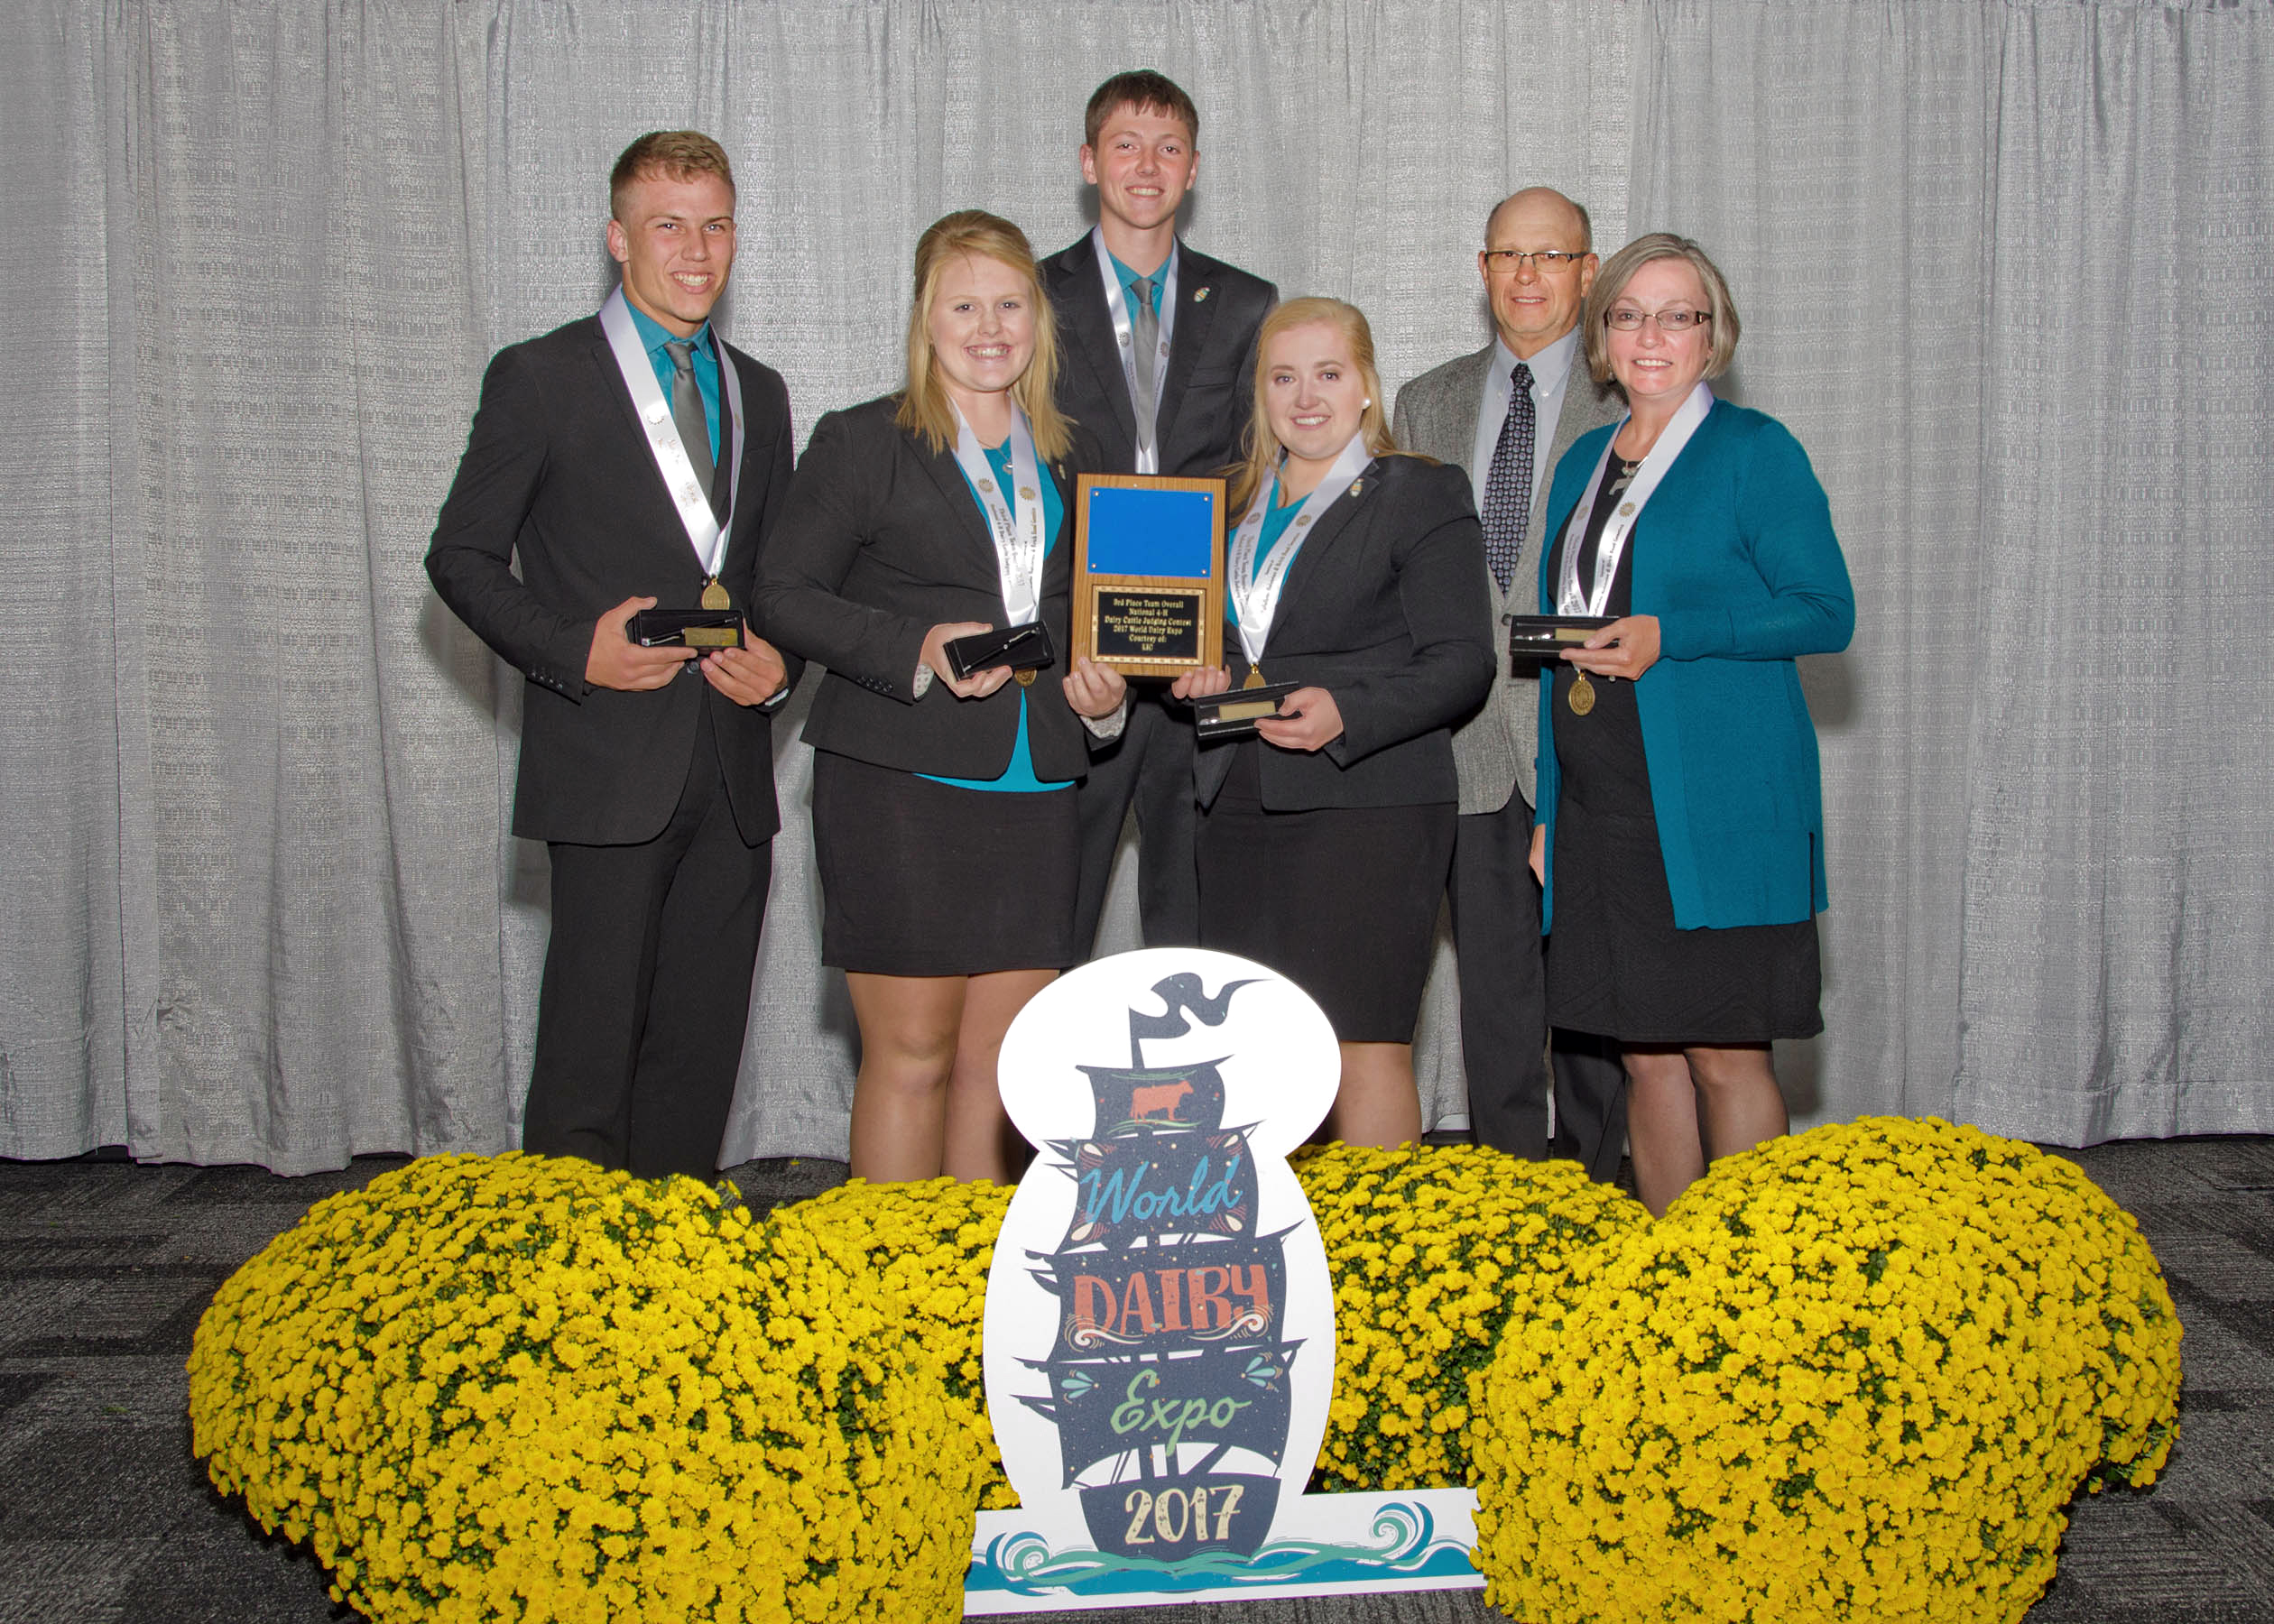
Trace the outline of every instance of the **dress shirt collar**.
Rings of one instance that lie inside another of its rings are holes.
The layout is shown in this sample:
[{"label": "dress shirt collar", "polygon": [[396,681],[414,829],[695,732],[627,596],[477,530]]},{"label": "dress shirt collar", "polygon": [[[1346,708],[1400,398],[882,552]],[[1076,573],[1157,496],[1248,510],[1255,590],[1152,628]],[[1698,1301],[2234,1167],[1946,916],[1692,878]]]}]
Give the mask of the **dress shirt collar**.
[{"label": "dress shirt collar", "polygon": [[1176,255],[1173,245],[1170,255],[1163,259],[1160,264],[1149,272],[1134,270],[1107,250],[1107,254],[1116,279],[1124,291],[1125,297],[1134,298],[1135,284],[1140,281],[1150,278],[1151,286],[1149,303],[1155,317],[1159,315],[1163,287],[1169,264]]},{"label": "dress shirt collar", "polygon": [[[665,345],[680,337],[642,310],[627,298],[624,302],[641,338],[643,346],[652,358],[661,358],[661,364],[668,368],[670,364]],[[694,354],[707,356],[711,351],[711,326],[707,318],[693,337]]]},{"label": "dress shirt collar", "polygon": [[[1536,401],[1544,393],[1559,393],[1567,376],[1580,337],[1576,327],[1529,358]],[[1496,337],[1488,371],[1486,398],[1500,400],[1504,410],[1513,370],[1518,359],[1503,340]]]}]

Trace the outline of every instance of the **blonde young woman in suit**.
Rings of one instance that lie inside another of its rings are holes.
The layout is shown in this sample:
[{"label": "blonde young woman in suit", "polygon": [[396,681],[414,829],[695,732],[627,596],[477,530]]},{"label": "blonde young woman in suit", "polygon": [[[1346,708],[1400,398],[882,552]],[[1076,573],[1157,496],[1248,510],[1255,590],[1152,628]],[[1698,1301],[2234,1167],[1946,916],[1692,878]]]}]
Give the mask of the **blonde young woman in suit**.
[{"label": "blonde young woman in suit", "polygon": [[[918,245],[903,392],[821,418],[801,461],[762,572],[755,607],[771,637],[829,668],[803,736],[816,750],[813,825],[825,902],[823,962],[846,970],[863,1043],[850,1129],[853,1175],[877,1180],[1008,1177],[1012,1146],[996,1088],[995,1063],[1004,1032],[1027,999],[1082,956],[1073,937],[1078,847],[1074,785],[1086,767],[1086,742],[1117,731],[1125,691],[1119,675],[1085,660],[1066,671],[1074,475],[1095,455],[1051,402],[1057,340],[1030,245],[1017,226],[975,209],[948,215],[926,230]],[[1017,678],[1006,666],[957,678],[945,645],[967,634],[1040,620],[1062,663]]]},{"label": "blonde young woman in suit", "polygon": [[1320,1001],[1341,1042],[1343,1080],[1327,1132],[1348,1142],[1393,1146],[1422,1131],[1410,1047],[1452,851],[1457,789],[1448,728],[1483,699],[1494,669],[1481,533],[1463,473],[1398,453],[1388,431],[1370,330],[1361,312],[1338,300],[1300,299],[1278,307],[1261,329],[1247,459],[1234,479],[1230,511],[1243,514],[1227,558],[1230,666],[1179,678],[1178,697],[1219,693],[1260,669],[1263,680],[1301,682],[1250,740],[1202,746],[1196,767],[1202,943],[1279,968]]}]

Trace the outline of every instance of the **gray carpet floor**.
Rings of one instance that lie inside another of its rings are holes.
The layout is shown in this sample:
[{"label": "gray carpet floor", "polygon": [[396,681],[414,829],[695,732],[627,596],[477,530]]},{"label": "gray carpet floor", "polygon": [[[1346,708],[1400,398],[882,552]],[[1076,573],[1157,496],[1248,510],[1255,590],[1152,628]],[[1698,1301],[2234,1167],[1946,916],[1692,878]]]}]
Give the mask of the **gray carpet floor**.
[{"label": "gray carpet floor", "polygon": [[[254,1168],[156,1167],[89,1158],[68,1163],[0,1163],[0,1624],[312,1624],[356,1617],[327,1599],[323,1573],[305,1552],[262,1535],[239,1507],[212,1490],[189,1450],[184,1362],[197,1319],[217,1285],[320,1197],[360,1184],[399,1160],[370,1158],[340,1173],[287,1180]],[[2113,1144],[2075,1154],[2094,1178],[2138,1216],[2163,1263],[2186,1329],[2183,1436],[2166,1477],[2149,1491],[2087,1498],[2075,1507],[2056,1584],[2029,1616],[2033,1624],[2274,1624],[2274,1139],[2229,1139]],[[1472,1592],[1432,1595],[1098,1610],[1074,1616],[1131,1624],[1465,1624],[1501,1618]],[[810,1160],[750,1163],[732,1174],[753,1207],[809,1195],[842,1179],[840,1165]]]}]

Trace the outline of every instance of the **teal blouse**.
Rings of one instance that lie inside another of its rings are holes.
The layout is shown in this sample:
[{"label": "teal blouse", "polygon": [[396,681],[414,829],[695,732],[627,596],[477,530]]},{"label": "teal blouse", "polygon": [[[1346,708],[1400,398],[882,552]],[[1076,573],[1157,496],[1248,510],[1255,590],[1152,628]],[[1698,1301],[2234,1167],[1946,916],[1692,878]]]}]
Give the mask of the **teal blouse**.
[{"label": "teal blouse", "polygon": [[[1073,780],[1041,780],[1035,773],[1031,754],[1026,708],[1028,694],[1021,690],[1020,721],[1012,755],[1003,772],[994,780],[972,780],[919,775],[944,784],[970,789],[1006,792],[1037,792],[1068,788]],[[1055,484],[1046,470],[1038,469],[1043,503],[1043,524],[1046,540],[1046,558],[1057,545],[1063,517],[1063,503]],[[1000,488],[1010,489],[1012,484],[1010,443],[1007,438],[1002,446],[984,450]],[[985,511],[975,488],[971,491],[973,502]]]}]

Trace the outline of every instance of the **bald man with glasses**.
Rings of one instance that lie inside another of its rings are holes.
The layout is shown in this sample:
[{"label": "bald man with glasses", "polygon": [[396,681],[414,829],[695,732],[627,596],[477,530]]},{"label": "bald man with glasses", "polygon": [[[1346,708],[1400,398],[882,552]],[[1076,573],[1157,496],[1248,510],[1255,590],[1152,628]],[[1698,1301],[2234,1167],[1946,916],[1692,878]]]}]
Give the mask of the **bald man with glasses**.
[{"label": "bald man with glasses", "polygon": [[[1494,614],[1536,612],[1545,500],[1554,462],[1584,433],[1624,413],[1617,391],[1590,377],[1578,329],[1580,309],[1597,267],[1585,210],[1554,189],[1532,187],[1503,199],[1489,215],[1478,263],[1496,332],[1484,348],[1440,364],[1399,391],[1393,429],[1399,445],[1467,469],[1485,534]],[[1460,800],[1451,889],[1472,1130],[1478,1141],[1536,1160],[1548,1153],[1550,1070],[1545,1011],[1539,891],[1527,863],[1533,819],[1538,703],[1535,676],[1510,676],[1502,655],[1501,674],[1482,708],[1453,734]],[[1588,1036],[1558,1036],[1552,1060],[1556,1153],[1580,1160],[1597,1179],[1614,1177],[1624,1138],[1623,1075],[1616,1060]]]}]

